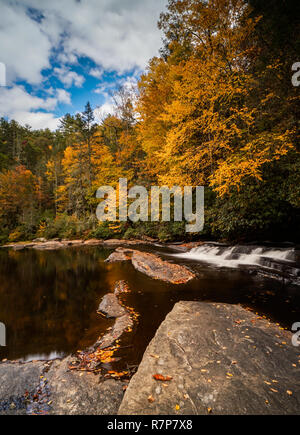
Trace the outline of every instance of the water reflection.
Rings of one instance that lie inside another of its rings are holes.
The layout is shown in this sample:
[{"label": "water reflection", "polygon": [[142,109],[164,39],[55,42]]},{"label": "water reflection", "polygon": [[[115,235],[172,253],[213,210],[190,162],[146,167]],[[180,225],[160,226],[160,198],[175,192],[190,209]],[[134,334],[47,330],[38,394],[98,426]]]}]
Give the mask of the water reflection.
[{"label": "water reflection", "polygon": [[109,289],[109,284],[103,261],[107,254],[104,250],[92,249],[68,249],[59,251],[16,251],[0,252],[0,319],[6,325],[7,341],[7,348],[0,348],[0,357],[5,357],[10,359],[25,358],[32,354],[43,354],[48,355],[55,351],[60,355],[76,350],[76,346],[83,346],[91,344],[98,336],[100,330],[108,326],[108,322],[96,314],[97,305],[102,297]]},{"label": "water reflection", "polygon": [[113,289],[116,281],[127,280],[131,292],[123,296],[125,305],[131,307],[140,315],[132,332],[123,335],[118,356],[122,358],[120,367],[125,370],[128,365],[138,364],[148,344],[162,320],[178,300],[198,300],[245,304],[290,328],[293,322],[300,320],[300,296],[299,287],[283,287],[278,281],[251,275],[247,271],[218,269],[191,262],[187,263],[198,272],[198,278],[185,285],[176,286],[153,280],[134,270],[130,263],[107,264],[103,262],[111,251],[98,247],[83,247],[52,251],[10,251],[0,250],[0,320],[7,326],[7,347],[0,347],[0,358],[32,360],[61,357],[65,355],[92,345],[105,330],[113,324],[113,320],[107,320],[96,312],[102,296]]}]

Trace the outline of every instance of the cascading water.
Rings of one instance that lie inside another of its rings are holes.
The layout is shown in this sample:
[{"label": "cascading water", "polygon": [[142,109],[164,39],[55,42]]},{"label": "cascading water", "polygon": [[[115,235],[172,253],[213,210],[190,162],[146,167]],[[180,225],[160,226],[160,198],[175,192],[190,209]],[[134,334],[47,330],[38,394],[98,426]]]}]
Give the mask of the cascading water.
[{"label": "cascading water", "polygon": [[237,268],[244,266],[254,266],[258,268],[269,269],[282,276],[290,276],[298,280],[300,276],[300,266],[298,262],[300,252],[293,248],[272,248],[244,245],[239,245],[231,247],[225,246],[217,246],[209,244],[206,244],[193,248],[189,251],[184,253],[172,254],[172,256],[189,260],[194,260],[198,262],[210,263],[219,267]]}]

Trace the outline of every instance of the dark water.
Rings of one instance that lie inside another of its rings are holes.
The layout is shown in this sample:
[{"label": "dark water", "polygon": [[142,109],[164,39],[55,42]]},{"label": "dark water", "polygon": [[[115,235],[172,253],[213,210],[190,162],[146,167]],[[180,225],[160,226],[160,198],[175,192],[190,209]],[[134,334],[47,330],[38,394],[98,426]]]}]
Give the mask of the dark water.
[{"label": "dark water", "polygon": [[113,322],[102,317],[96,311],[102,296],[113,289],[116,281],[122,279],[127,281],[132,291],[124,296],[124,302],[139,314],[139,321],[131,333],[127,333],[123,336],[119,353],[123,365],[139,363],[146,347],[161,322],[177,301],[184,300],[216,301],[235,304],[240,303],[249,307],[290,329],[293,323],[300,320],[300,287],[283,285],[280,281],[251,274],[247,271],[235,269],[220,269],[207,265],[179,260],[197,272],[198,278],[185,285],[171,285],[151,279],[136,271],[130,263],[107,264],[103,262],[111,251],[96,247],[83,247],[52,251],[42,251],[28,250],[24,251],[0,250],[0,321],[7,326],[7,347],[0,347],[0,359],[45,359],[68,354],[92,345],[97,339]]}]

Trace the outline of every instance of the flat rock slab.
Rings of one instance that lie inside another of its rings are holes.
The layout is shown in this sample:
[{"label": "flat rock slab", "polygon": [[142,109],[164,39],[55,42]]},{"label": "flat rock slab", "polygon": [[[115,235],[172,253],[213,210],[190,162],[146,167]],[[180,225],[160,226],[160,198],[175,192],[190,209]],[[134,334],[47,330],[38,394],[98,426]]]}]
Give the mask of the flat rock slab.
[{"label": "flat rock slab", "polygon": [[116,414],[123,396],[123,382],[109,379],[111,380],[101,381],[100,377],[92,373],[76,371],[69,371],[68,366],[72,359],[70,356],[61,362],[54,362],[47,375],[51,396],[51,414],[60,415],[109,415]]},{"label": "flat rock slab", "polygon": [[185,266],[179,265],[162,260],[159,256],[153,254],[132,249],[124,248],[119,247],[108,257],[106,261],[110,262],[123,261],[127,261],[131,259],[132,264],[136,270],[154,279],[160,280],[174,284],[184,284],[196,277],[189,269],[188,270]]},{"label": "flat rock slab", "polygon": [[6,363],[0,363],[0,415],[21,414],[19,415],[26,414],[26,407],[25,397],[27,393],[31,393],[37,388],[44,366],[43,362],[13,363],[8,362]]},{"label": "flat rock slab", "polygon": [[196,276],[191,272],[184,266],[179,265],[168,262],[163,260],[159,257],[153,254],[137,251],[133,251],[131,260],[133,265],[135,269],[149,276],[154,279],[160,280],[174,284],[181,284],[186,283],[191,280]]},{"label": "flat rock slab", "polygon": [[[300,349],[291,345],[291,333],[239,306],[226,304],[191,302],[181,302],[176,304],[159,328],[155,336],[147,348],[137,372],[130,382],[119,410],[119,414],[170,415],[211,414],[300,414]],[[160,381],[153,378],[155,374],[173,377],[168,381]]]},{"label": "flat rock slab", "polygon": [[[0,415],[21,415],[32,413],[32,406],[26,398],[38,394],[40,387],[41,377],[47,384],[47,403],[41,406],[41,410],[47,405],[47,414],[70,415],[109,415],[116,414],[124,394],[123,390],[124,382],[110,379],[105,381],[98,375],[84,371],[69,371],[69,365],[73,358],[67,357],[61,361],[57,360],[50,362],[33,362],[21,363],[9,362],[0,364]],[[38,405],[34,402],[35,409],[38,409]]]}]

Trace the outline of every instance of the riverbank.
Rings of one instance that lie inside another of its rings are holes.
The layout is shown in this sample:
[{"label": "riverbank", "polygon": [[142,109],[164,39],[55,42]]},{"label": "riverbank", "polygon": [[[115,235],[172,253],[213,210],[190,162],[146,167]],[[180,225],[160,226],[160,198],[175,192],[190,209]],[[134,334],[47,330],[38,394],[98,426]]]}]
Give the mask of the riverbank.
[{"label": "riverbank", "polygon": [[179,302],[161,325],[146,351],[137,372],[130,381],[103,379],[99,373],[70,369],[72,356],[61,361],[20,363],[0,362],[0,414],[93,414],[104,415],[127,414],[174,415],[219,414],[300,414],[300,351],[291,344],[291,333],[242,307],[225,304],[190,302]]},{"label": "riverbank", "polygon": [[[137,282],[133,281],[130,288],[125,281],[116,281],[110,292],[104,295],[98,307],[99,319],[103,316],[114,321],[94,344],[62,359],[24,362],[2,361],[0,365],[0,377],[3,381],[0,387],[0,414],[118,414],[170,414],[178,415],[214,413],[218,414],[269,413],[282,414],[299,412],[300,390],[299,378],[300,358],[299,350],[291,345],[291,333],[263,316],[235,303],[189,302],[178,302],[160,325],[139,363],[137,374],[122,368],[122,373],[110,365],[119,359],[119,340],[130,336],[138,321],[138,313],[128,306],[127,300],[135,289]],[[186,283],[190,282],[203,291],[203,282],[197,280],[192,268],[176,261],[173,253],[171,262],[167,261],[165,256],[137,250],[139,244],[143,250],[157,245],[153,242],[114,240],[38,241],[6,246],[14,250],[25,249],[20,255],[32,255],[26,250],[49,251],[68,247],[105,246],[107,269],[116,267],[121,262],[121,272],[129,267],[148,280],[151,287],[158,281],[162,287],[171,286],[174,294],[177,288],[182,288],[181,301],[185,296]],[[180,244],[170,245],[172,252],[183,253],[202,248],[202,244]],[[57,255],[55,253],[31,252],[35,256]],[[91,251],[83,249],[84,256]],[[77,250],[64,251],[75,254]]]}]

